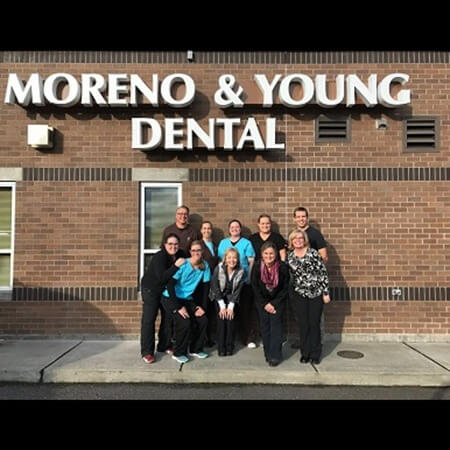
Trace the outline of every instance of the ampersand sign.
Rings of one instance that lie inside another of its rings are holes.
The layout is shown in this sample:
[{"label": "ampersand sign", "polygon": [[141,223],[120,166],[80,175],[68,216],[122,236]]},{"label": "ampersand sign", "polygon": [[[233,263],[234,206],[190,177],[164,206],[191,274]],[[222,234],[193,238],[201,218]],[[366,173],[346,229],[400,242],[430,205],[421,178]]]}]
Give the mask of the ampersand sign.
[{"label": "ampersand sign", "polygon": [[244,103],[240,98],[243,92],[243,89],[240,85],[235,93],[234,88],[237,83],[234,76],[230,74],[226,74],[219,77],[219,84],[220,88],[216,91],[214,97],[215,103],[221,107],[225,108],[231,106],[239,107],[243,107]]}]

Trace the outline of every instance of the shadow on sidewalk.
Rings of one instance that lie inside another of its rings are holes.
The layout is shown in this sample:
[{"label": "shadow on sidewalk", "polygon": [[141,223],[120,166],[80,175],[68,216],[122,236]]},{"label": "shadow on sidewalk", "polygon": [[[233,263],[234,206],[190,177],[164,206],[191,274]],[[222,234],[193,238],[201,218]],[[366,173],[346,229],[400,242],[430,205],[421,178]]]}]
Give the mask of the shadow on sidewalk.
[{"label": "shadow on sidewalk", "polygon": [[106,340],[110,338],[119,339],[130,336],[133,319],[132,315],[136,314],[136,322],[140,323],[141,307],[135,299],[111,301],[97,300],[103,296],[107,298],[109,291],[115,288],[46,288],[20,285],[16,282],[14,288],[12,301],[3,302],[0,311],[0,337],[8,339],[62,339],[66,340],[97,339]]}]

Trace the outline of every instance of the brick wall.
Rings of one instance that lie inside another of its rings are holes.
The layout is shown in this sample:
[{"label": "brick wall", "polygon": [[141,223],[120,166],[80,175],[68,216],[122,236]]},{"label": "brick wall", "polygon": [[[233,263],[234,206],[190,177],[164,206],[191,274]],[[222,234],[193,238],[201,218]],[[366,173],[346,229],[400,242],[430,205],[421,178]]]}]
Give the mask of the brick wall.
[{"label": "brick wall", "polygon": [[[4,95],[8,72],[14,72],[26,79],[35,71],[43,76],[62,71],[78,77],[81,73],[136,73],[146,80],[153,74],[187,73],[194,78],[198,95],[192,107],[178,111],[168,108],[154,112],[149,108],[122,109],[31,107],[0,105],[0,167],[24,167],[24,180],[16,182],[16,237],[13,301],[0,303],[0,334],[111,334],[132,335],[139,332],[140,306],[137,295],[139,248],[139,183],[131,180],[131,168],[189,168],[189,181],[183,182],[183,203],[189,204],[195,224],[204,218],[214,222],[216,239],[227,234],[226,225],[231,218],[239,218],[245,227],[244,234],[256,231],[256,219],[261,212],[269,213],[284,236],[293,228],[292,211],[299,204],[309,207],[311,223],[321,229],[329,243],[329,267],[334,302],[326,308],[325,327],[329,333],[391,333],[448,334],[450,289],[449,110],[449,54],[440,52],[422,52],[290,53],[205,53],[197,56],[195,63],[186,63],[181,54],[88,52],[2,52],[0,56],[0,91]],[[314,121],[324,111],[313,105],[298,109],[278,107],[268,110],[254,107],[238,111],[221,111],[211,102],[219,74],[232,73],[240,81],[251,81],[254,73],[296,73],[334,75],[356,73],[364,80],[371,72],[382,76],[396,71],[410,74],[411,105],[397,109],[354,107],[351,111],[351,142],[315,144]],[[251,150],[227,152],[200,150],[177,152],[142,152],[131,148],[131,117],[186,117],[190,114],[202,124],[212,117],[277,117],[278,131],[286,144],[286,151],[255,152]],[[438,116],[440,124],[440,145],[438,153],[403,153],[403,118],[410,115]],[[50,124],[57,130],[54,151],[39,151],[26,146],[26,125],[34,123]],[[384,117],[389,125],[385,130],[376,129],[375,120]],[[402,288],[402,298],[392,298],[391,287]]]}]

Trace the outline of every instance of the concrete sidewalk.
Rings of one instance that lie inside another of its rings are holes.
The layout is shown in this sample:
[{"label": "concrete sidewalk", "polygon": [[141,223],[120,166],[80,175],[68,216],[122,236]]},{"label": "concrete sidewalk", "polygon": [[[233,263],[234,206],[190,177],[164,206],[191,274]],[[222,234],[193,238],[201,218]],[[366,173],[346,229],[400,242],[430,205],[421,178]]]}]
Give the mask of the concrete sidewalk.
[{"label": "concrete sidewalk", "polygon": [[[209,349],[210,358],[202,360],[191,357],[191,362],[181,365],[165,354],[156,353],[156,362],[150,365],[144,364],[140,356],[140,349],[138,340],[46,340],[23,339],[0,341],[0,382],[65,383],[120,383],[156,382],[161,383],[233,383],[256,384],[337,385],[392,386],[450,386],[450,343],[352,342],[325,342],[321,365],[299,364],[299,351],[291,348],[288,342],[283,347],[284,360],[278,367],[269,367],[265,361],[262,347],[256,349],[238,348],[235,354],[229,357],[218,357],[216,348]],[[355,351],[364,355],[356,360],[340,356],[339,352],[350,352],[350,356],[356,356]]]}]

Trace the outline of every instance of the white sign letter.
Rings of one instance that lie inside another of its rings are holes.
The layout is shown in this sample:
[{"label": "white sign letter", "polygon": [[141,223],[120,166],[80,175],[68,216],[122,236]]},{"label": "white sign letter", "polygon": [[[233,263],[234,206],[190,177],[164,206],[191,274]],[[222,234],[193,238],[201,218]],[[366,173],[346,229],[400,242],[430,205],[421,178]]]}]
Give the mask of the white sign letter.
[{"label": "white sign letter", "polygon": [[[161,142],[162,134],[161,126],[155,119],[147,118],[132,118],[132,148],[141,149],[147,149],[151,150],[158,146]],[[147,143],[143,143],[143,128],[146,124],[148,126],[152,129],[152,134],[151,139]]]},{"label": "white sign letter", "polygon": [[110,105],[114,107],[127,106],[127,99],[124,98],[120,99],[119,96],[121,94],[127,93],[128,89],[127,85],[121,85],[121,82],[125,82],[128,80],[128,76],[125,74],[109,74],[108,79],[108,101]]},{"label": "white sign letter", "polygon": [[106,83],[104,77],[98,74],[82,74],[81,77],[82,94],[81,99],[81,104],[84,106],[93,106],[92,98],[95,102],[95,103],[101,106],[107,106],[107,102],[101,94],[106,88]]},{"label": "white sign letter", "polygon": [[[195,85],[193,79],[189,76],[185,74],[178,73],[167,76],[162,82],[161,87],[161,94],[166,103],[173,107],[181,108],[189,105],[193,102],[195,95]],[[173,83],[182,82],[185,86],[185,95],[181,100],[177,100],[173,97],[171,92]]]},{"label": "white sign letter", "polygon": [[359,79],[357,75],[352,74],[347,76],[346,84],[347,94],[347,107],[355,106],[356,102],[356,92],[357,90],[362,99],[364,103],[367,107],[374,107],[377,103],[377,75],[373,74],[368,77],[368,87]]},{"label": "white sign letter", "polygon": [[322,107],[332,107],[337,105],[343,102],[344,98],[345,90],[345,77],[342,73],[336,76],[336,98],[332,100],[328,98],[327,90],[326,75],[320,74],[315,77],[315,86],[316,92],[315,96],[317,104]]},{"label": "white sign letter", "polygon": [[[303,74],[294,74],[288,76],[283,79],[281,83],[279,92],[281,101],[285,106],[293,108],[305,105],[313,98],[314,92],[314,84],[310,77]],[[291,95],[291,86],[290,86],[292,82],[297,82],[301,84],[303,89],[303,98],[299,100],[294,100]]]},{"label": "white sign letter", "polygon": [[217,118],[216,120],[216,124],[225,126],[224,127],[224,147],[222,147],[226,150],[232,150],[233,148],[234,141],[233,136],[233,126],[235,125],[239,125],[240,123],[240,119],[238,118],[226,119],[228,118]]},{"label": "white sign letter", "polygon": [[138,105],[137,94],[137,90],[146,98],[147,98],[151,105],[157,107],[159,106],[158,99],[159,83],[158,78],[158,74],[152,74],[152,86],[153,90],[150,89],[138,75],[132,74],[130,77],[130,103],[133,107]]},{"label": "white sign letter", "polygon": [[284,149],[286,144],[282,143],[276,143],[276,119],[274,118],[267,118],[266,121],[266,148],[275,149]]},{"label": "white sign letter", "polygon": [[403,89],[399,91],[397,95],[397,100],[392,97],[390,92],[391,88],[391,84],[395,82],[402,84],[402,85],[409,81],[409,75],[401,73],[394,73],[389,75],[388,75],[379,83],[378,90],[378,99],[381,104],[386,107],[394,107],[404,105],[410,103],[410,89]]},{"label": "white sign letter", "polygon": [[255,150],[265,150],[264,142],[262,138],[258,127],[255,118],[249,118],[236,148],[239,150],[241,150],[245,142],[248,141],[254,142],[253,143]]},{"label": "white sign letter", "polygon": [[25,87],[24,87],[21,79],[14,72],[8,75],[8,79],[4,103],[9,104],[13,104],[17,102],[19,105],[28,106],[31,100],[33,105],[42,106],[45,104],[43,93],[43,83],[42,79],[38,73],[32,73]]},{"label": "white sign letter", "polygon": [[215,119],[209,119],[209,134],[204,131],[200,126],[196,120],[192,118],[187,118],[187,149],[193,149],[193,134],[195,134],[204,144],[209,150],[213,150],[215,145],[214,143],[215,141],[214,137],[215,131],[214,125]]},{"label": "white sign letter", "polygon": [[274,102],[273,96],[275,88],[281,78],[281,74],[277,74],[274,78],[270,84],[269,84],[265,75],[255,74],[254,77],[259,88],[263,94],[263,107],[272,107]]},{"label": "white sign letter", "polygon": [[[59,106],[68,107],[72,106],[79,102],[81,95],[80,86],[77,80],[72,75],[64,73],[58,73],[50,75],[45,81],[44,84],[44,96],[49,102]],[[58,87],[61,82],[65,82],[68,86],[68,92],[67,96],[63,99],[58,99],[57,97]]]},{"label": "white sign letter", "polygon": [[183,143],[175,143],[175,137],[183,137],[183,129],[175,129],[175,126],[182,126],[184,122],[184,118],[170,118],[165,120],[165,143],[164,148],[171,150],[183,150]]}]

